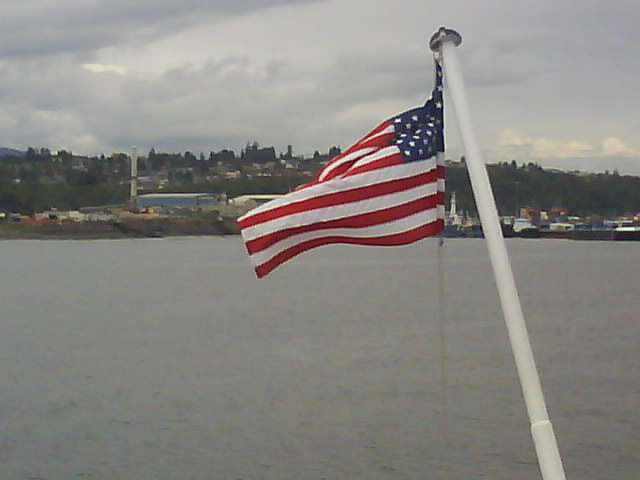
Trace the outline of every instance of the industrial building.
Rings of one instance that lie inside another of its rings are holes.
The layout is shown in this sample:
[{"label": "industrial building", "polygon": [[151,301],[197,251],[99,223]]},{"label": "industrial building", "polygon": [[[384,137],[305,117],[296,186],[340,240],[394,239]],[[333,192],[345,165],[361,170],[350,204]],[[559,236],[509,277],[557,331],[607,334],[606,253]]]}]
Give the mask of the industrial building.
[{"label": "industrial building", "polygon": [[135,205],[138,209],[157,207],[168,208],[205,209],[215,207],[219,200],[218,196],[208,193],[154,193],[139,195],[135,198]]}]

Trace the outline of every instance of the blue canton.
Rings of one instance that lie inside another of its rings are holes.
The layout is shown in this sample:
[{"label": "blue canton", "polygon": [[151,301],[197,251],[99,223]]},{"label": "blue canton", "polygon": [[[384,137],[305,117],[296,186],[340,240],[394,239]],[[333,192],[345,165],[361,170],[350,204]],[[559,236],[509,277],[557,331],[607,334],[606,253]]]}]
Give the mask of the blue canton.
[{"label": "blue canton", "polygon": [[444,150],[444,140],[443,129],[444,125],[443,106],[442,67],[436,62],[436,83],[431,97],[423,106],[402,113],[389,120],[394,126],[396,136],[393,144],[397,145],[401,152],[405,162],[409,162],[427,159]]}]

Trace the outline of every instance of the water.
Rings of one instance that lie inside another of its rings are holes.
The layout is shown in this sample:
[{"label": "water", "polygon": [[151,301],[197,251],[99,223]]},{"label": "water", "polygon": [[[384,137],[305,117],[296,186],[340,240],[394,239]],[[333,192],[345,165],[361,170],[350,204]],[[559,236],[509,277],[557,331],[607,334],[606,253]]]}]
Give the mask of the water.
[{"label": "water", "polygon": [[[443,253],[447,350],[449,421],[443,423],[436,240],[401,248],[325,247],[301,256],[260,281],[254,279],[238,237],[87,241],[0,241],[0,479],[189,480],[435,479],[448,463],[452,479],[539,479],[522,396],[482,239],[448,239]],[[569,479],[640,479],[640,383],[638,348],[640,340],[640,244],[511,239],[508,244],[548,404]]]}]

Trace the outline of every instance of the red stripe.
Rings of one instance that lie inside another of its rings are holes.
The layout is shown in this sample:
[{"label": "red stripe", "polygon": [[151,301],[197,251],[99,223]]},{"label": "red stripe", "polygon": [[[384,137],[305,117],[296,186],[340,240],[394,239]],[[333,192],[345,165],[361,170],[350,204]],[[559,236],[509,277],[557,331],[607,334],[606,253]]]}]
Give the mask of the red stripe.
[{"label": "red stripe", "polygon": [[284,229],[270,233],[246,242],[246,247],[249,254],[253,254],[271,246],[276,243],[291,236],[311,231],[338,228],[362,228],[385,223],[412,215],[422,211],[431,209],[442,203],[444,199],[442,192],[439,192],[431,196],[422,198],[393,207],[343,218],[325,221],[319,221],[312,224]]},{"label": "red stripe", "polygon": [[347,152],[345,152],[333,158],[332,161],[319,170],[314,178],[315,181],[326,181],[326,179],[318,180],[327,170],[335,170],[345,165],[350,165],[354,162],[367,155],[372,152],[363,152],[359,155],[348,161],[343,163],[339,166],[334,166],[338,163],[345,157],[349,154],[357,152],[360,148],[357,149],[351,149]]},{"label": "red stripe", "polygon": [[[391,155],[393,156],[384,157],[380,159],[355,168],[335,168],[341,172],[348,170],[342,177],[345,178],[358,174],[404,163],[404,161],[399,155]],[[333,171],[331,175],[320,181],[317,178],[306,184],[299,186],[294,190],[297,191],[310,186],[319,184],[332,178],[339,175],[333,175]],[[437,169],[439,173],[439,178],[444,179],[445,177],[445,167],[441,165],[437,165]],[[346,164],[352,167],[352,163],[350,162]],[[370,155],[377,152],[373,152],[368,155]],[[357,161],[356,159],[353,163]]]},{"label": "red stripe", "polygon": [[[365,156],[373,154],[381,149],[390,146],[390,140],[394,137],[394,133],[389,133],[354,146],[355,148],[351,148],[342,154],[336,157],[328,164],[319,171],[313,179],[317,182],[327,181],[340,175],[346,171],[356,162]],[[347,156],[367,148],[372,148],[375,150],[368,152],[363,152],[361,156],[356,156],[348,161],[334,167],[334,165]],[[321,178],[324,174],[324,178],[320,179]]]},{"label": "red stripe", "polygon": [[429,224],[420,226],[414,229],[396,234],[363,239],[344,236],[334,236],[310,240],[296,245],[280,253],[261,265],[254,268],[258,278],[263,277],[284,262],[301,253],[310,249],[324,245],[336,243],[376,246],[395,246],[406,245],[429,236],[435,235],[443,230],[444,226],[444,221],[440,219]]},{"label": "red stripe", "polygon": [[[392,124],[388,121],[384,121],[352,145],[346,150],[336,157],[337,158],[344,156],[353,151],[359,148],[361,148],[366,139],[379,133],[387,128]],[[390,134],[393,135],[393,133]]]},{"label": "red stripe", "polygon": [[382,134],[364,141],[358,144],[358,148],[369,148],[374,147],[381,148],[390,145],[391,141],[395,136],[395,132],[387,132],[389,133]]},{"label": "red stripe", "polygon": [[320,183],[328,181],[341,175],[350,169],[356,161],[360,160],[363,157],[356,157],[356,158],[332,168],[330,172],[323,177],[325,178],[320,179],[320,174],[316,182],[316,183]]},{"label": "red stripe", "polygon": [[379,133],[387,128],[391,125],[388,121],[383,122],[366,135],[352,145],[346,150],[330,160],[330,162],[317,172],[314,178],[314,183],[323,173],[323,172],[346,156],[362,148],[380,148],[386,146],[388,146],[395,133],[391,132],[372,139],[366,140],[368,138]]},{"label": "red stripe", "polygon": [[434,169],[427,172],[407,178],[403,178],[362,187],[358,187],[345,191],[331,193],[291,203],[266,211],[260,212],[242,219],[238,224],[242,229],[291,214],[353,202],[410,189],[436,181],[438,177],[438,170]]},{"label": "red stripe", "polygon": [[[370,148],[381,148],[389,145],[391,141],[395,136],[395,132],[390,132],[388,133],[382,134],[359,143],[353,146],[358,148],[357,149]],[[349,148],[345,153],[355,150],[356,148]]]},{"label": "red stripe", "polygon": [[345,178],[362,173],[392,166],[397,165],[404,163],[402,157],[396,154],[395,155],[387,156],[360,166],[355,167],[345,174],[344,177]]},{"label": "red stripe", "polygon": [[390,166],[402,163],[402,159],[399,155],[390,153],[378,160],[354,168],[354,164],[365,158],[380,152],[384,148],[389,147],[385,144],[382,148],[378,148],[374,151],[370,152],[365,155],[355,158],[338,166],[329,172],[325,177],[318,181],[318,183],[330,180],[336,177],[341,176],[345,177],[382,167],[385,162],[386,166]]}]

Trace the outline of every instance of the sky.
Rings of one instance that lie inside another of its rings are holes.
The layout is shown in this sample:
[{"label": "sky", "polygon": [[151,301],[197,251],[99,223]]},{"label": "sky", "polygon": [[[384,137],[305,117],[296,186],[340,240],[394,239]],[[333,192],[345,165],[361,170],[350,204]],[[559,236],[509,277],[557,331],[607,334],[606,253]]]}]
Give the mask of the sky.
[{"label": "sky", "polygon": [[[420,0],[140,0],[6,0],[0,3],[0,146],[24,149],[30,146],[69,150],[86,156],[129,151],[134,144],[143,153],[153,147],[157,151],[206,153],[228,148],[238,151],[250,141],[285,151],[290,143],[295,154],[308,155],[335,145],[345,148],[381,121],[425,101],[433,85],[432,56],[427,39],[442,25],[458,30],[464,43],[457,49],[475,128],[485,161],[535,162],[548,168],[640,174],[640,97],[637,92],[640,78],[640,3],[635,0],[482,0],[442,1]],[[447,158],[457,159],[465,153],[452,107],[445,96]]]}]

